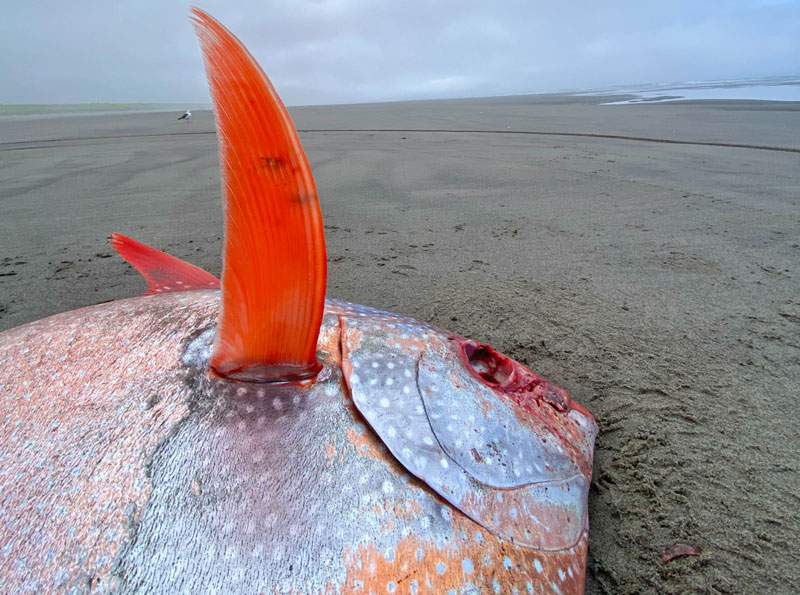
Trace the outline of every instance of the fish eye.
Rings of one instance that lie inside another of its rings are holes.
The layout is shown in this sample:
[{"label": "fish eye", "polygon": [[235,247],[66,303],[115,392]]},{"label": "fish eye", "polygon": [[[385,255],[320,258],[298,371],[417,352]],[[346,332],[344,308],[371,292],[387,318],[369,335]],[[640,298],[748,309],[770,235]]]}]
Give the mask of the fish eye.
[{"label": "fish eye", "polygon": [[486,344],[479,344],[472,341],[464,341],[460,346],[463,360],[469,370],[477,377],[486,383],[501,389],[511,381],[514,371],[513,361],[508,357],[498,352]]}]

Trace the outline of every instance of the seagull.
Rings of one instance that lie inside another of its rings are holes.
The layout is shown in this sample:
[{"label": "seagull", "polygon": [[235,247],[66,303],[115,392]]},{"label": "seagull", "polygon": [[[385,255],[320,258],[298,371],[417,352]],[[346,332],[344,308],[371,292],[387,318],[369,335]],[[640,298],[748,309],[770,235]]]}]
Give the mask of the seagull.
[{"label": "seagull", "polygon": [[184,114],[179,117],[178,120],[186,120],[188,123],[191,119],[191,115],[192,117],[191,110],[187,109]]}]

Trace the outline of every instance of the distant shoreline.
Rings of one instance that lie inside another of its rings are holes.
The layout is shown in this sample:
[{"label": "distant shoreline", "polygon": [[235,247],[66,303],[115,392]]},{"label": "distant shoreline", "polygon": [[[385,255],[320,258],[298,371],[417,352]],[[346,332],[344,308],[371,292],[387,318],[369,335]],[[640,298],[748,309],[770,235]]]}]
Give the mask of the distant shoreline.
[{"label": "distant shoreline", "polygon": [[[539,92],[448,98],[424,98],[325,104],[289,104],[289,108],[358,106],[445,101],[477,101],[513,98],[535,98],[536,102],[545,102],[557,98],[561,102],[581,102],[593,97],[596,103],[609,105],[652,104],[682,102],[726,102],[795,103],[800,102],[800,75],[740,80],[694,81],[681,83],[629,85],[584,89],[573,89],[550,92]],[[183,112],[186,108],[199,111],[212,109],[211,103],[181,103],[97,103],[58,104],[0,104],[0,119],[42,118],[51,116],[170,112]]]},{"label": "distant shoreline", "polygon": [[25,118],[36,118],[52,116],[75,115],[92,115],[116,113],[145,113],[178,111],[183,112],[189,106],[193,109],[211,109],[210,104],[144,103],[84,103],[82,104],[0,104],[0,117]]}]

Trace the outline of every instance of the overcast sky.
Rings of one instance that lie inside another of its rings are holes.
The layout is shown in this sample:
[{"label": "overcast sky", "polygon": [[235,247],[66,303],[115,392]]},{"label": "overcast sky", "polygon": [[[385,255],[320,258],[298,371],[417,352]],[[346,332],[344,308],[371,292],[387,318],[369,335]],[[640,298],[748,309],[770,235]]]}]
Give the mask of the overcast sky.
[{"label": "overcast sky", "polygon": [[[482,0],[478,2],[447,0],[197,0],[196,4],[211,13],[237,35],[257,58],[287,104],[294,105],[528,93],[631,84],[790,75],[800,74],[800,0],[640,0],[634,1]],[[201,56],[187,14],[190,3],[181,0],[12,0],[4,3],[0,20],[0,103],[159,102],[209,103]]]}]

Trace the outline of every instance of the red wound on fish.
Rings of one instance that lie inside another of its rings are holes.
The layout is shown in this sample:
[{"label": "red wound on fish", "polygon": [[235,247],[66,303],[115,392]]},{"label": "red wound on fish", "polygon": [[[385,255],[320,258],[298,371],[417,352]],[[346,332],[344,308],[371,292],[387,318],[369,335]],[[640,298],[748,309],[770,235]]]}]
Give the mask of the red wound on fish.
[{"label": "red wound on fish", "polygon": [[481,344],[458,337],[454,337],[458,347],[460,357],[465,367],[477,378],[491,388],[511,398],[525,409],[530,409],[532,402],[545,403],[560,412],[566,412],[572,409],[590,415],[583,407],[570,399],[566,390],[554,383],[539,377],[524,366],[486,344]]},{"label": "red wound on fish", "polygon": [[201,289],[218,289],[221,283],[215,276],[196,266],[118,233],[113,233],[108,237],[113,248],[144,277],[147,283],[147,289],[143,295],[147,295]]},{"label": "red wound on fish", "polygon": [[323,226],[314,179],[291,118],[264,72],[238,39],[204,11],[192,7],[192,18],[202,49],[215,112],[223,182],[225,229],[222,281],[222,304],[217,337],[210,367],[221,376],[256,382],[291,381],[314,377],[321,367],[314,356],[323,313],[326,278],[326,258]]}]

